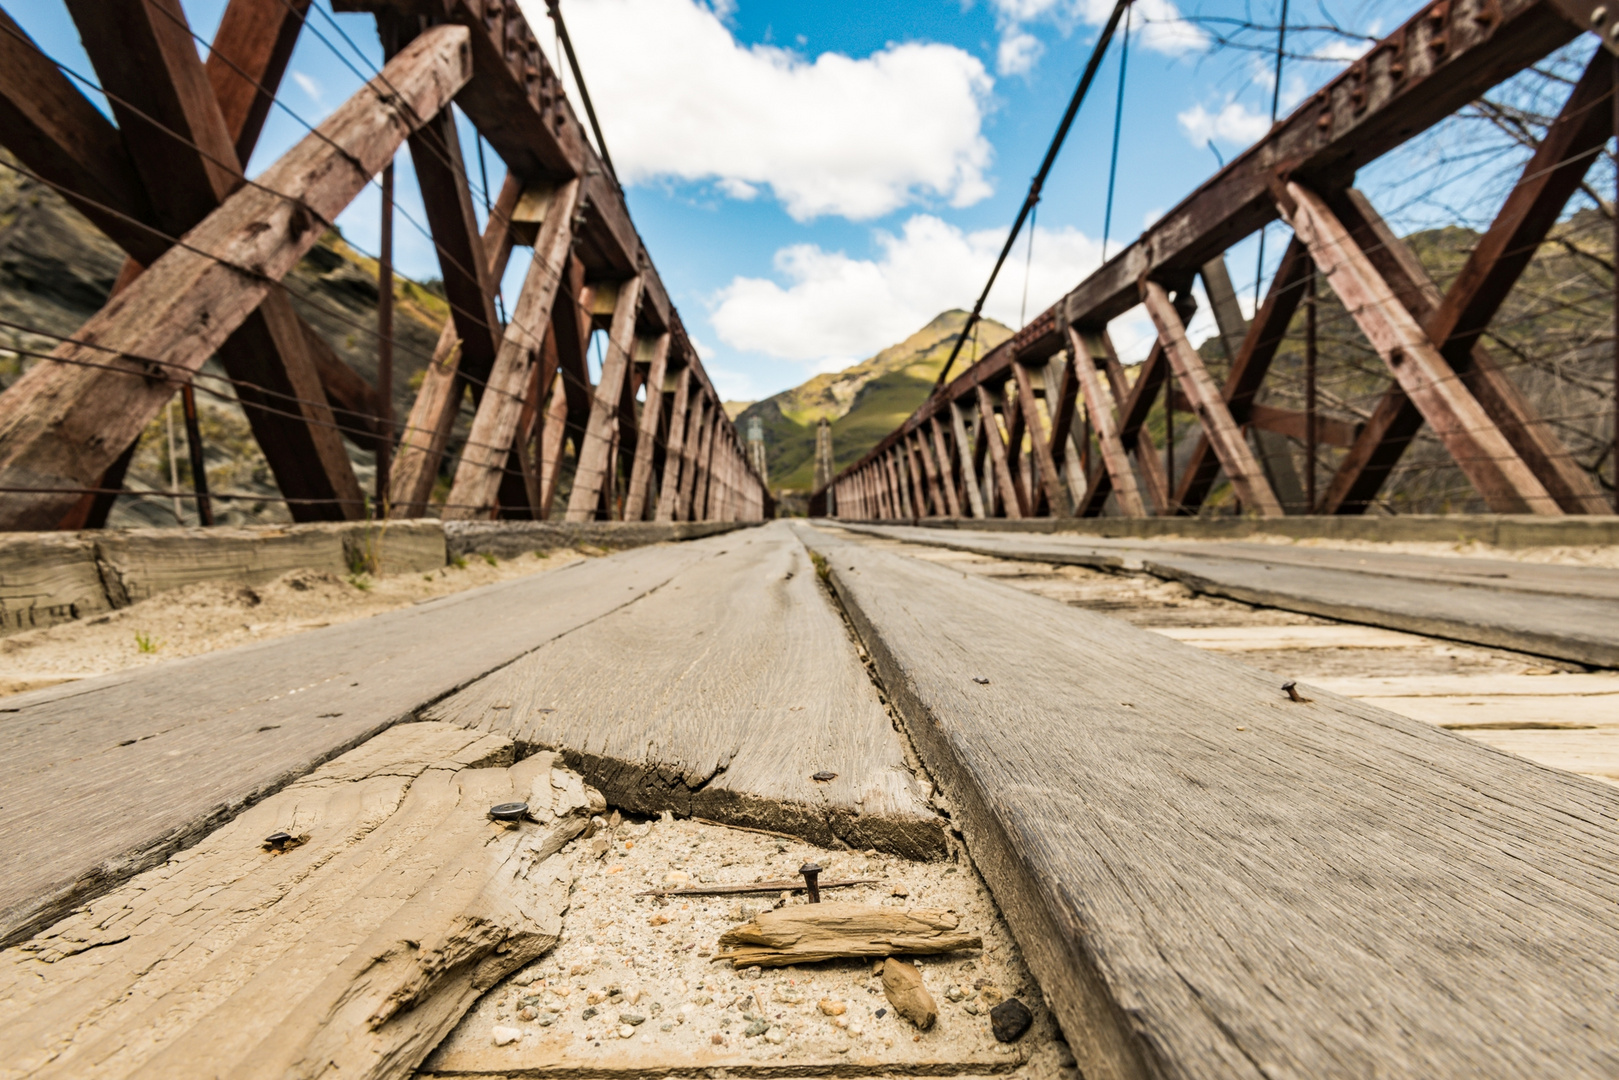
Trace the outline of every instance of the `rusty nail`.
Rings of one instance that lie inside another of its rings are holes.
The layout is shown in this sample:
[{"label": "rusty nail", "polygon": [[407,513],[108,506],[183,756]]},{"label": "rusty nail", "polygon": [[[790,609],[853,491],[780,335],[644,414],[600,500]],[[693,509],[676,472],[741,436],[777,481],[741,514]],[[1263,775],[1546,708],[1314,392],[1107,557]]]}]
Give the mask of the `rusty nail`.
[{"label": "rusty nail", "polygon": [[1290,699],[1295,702],[1304,702],[1307,700],[1298,692],[1296,680],[1288,680],[1283,683],[1281,688],[1287,693]]},{"label": "rusty nail", "polygon": [[268,848],[277,852],[284,851],[293,838],[290,834],[283,832],[276,832],[265,838],[264,845]]},{"label": "rusty nail", "polygon": [[820,903],[820,896],[818,884],[818,876],[821,870],[818,864],[812,863],[805,863],[799,869],[805,880],[809,903],[816,904]]}]

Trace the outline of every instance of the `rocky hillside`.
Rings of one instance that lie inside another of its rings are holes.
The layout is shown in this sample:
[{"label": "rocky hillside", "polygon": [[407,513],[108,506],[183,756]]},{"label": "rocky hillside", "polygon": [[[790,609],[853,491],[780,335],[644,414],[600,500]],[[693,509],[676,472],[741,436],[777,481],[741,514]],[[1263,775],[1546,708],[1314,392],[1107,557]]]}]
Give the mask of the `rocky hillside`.
[{"label": "rocky hillside", "polygon": [[[51,190],[0,164],[0,390],[103,306],[124,259],[122,251]],[[358,373],[374,383],[376,372],[376,263],[352,249],[335,230],[324,237],[285,281],[296,308]],[[198,390],[199,410],[210,485],[214,491],[277,495],[276,487],[239,404]],[[449,309],[432,289],[396,279],[394,408],[397,416],[406,416]],[[145,431],[125,484],[133,490],[168,490],[171,485],[168,432],[162,414]],[[116,506],[110,524],[174,525],[174,505],[167,499],[125,497]],[[291,520],[280,503],[232,501],[219,504],[215,513],[221,521],[235,523]],[[182,423],[175,417],[176,464],[182,489],[190,490],[189,460]],[[350,446],[350,455],[368,488],[373,474],[372,455]],[[194,509],[186,503],[181,512],[187,523],[194,521]],[[206,373],[223,374],[216,362],[210,360]],[[198,388],[224,385],[208,378]],[[4,163],[13,160],[0,148]]]},{"label": "rocky hillside", "polygon": [[[941,314],[912,336],[841,372],[818,375],[801,385],[750,405],[738,416],[737,427],[746,434],[748,420],[757,416],[762,422],[772,487],[780,493],[808,494],[813,482],[815,429],[823,416],[831,421],[834,458],[838,469],[854,462],[910,415],[927,397],[969,313],[953,309]],[[993,320],[985,320],[976,333],[980,355],[1010,337],[1013,330]],[[969,341],[955,367],[958,372],[970,364],[974,345]]]}]

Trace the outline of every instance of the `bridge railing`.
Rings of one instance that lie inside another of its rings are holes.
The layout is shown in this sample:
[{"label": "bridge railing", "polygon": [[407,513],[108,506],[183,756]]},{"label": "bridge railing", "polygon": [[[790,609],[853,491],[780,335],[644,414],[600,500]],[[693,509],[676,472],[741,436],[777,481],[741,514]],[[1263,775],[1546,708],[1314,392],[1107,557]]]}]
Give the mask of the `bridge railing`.
[{"label": "bridge railing", "polygon": [[[997,517],[1197,514],[1223,476],[1243,513],[1364,513],[1425,424],[1490,511],[1546,514],[1611,513],[1596,476],[1569,453],[1551,419],[1541,416],[1481,343],[1482,335],[1615,130],[1613,50],[1619,34],[1607,7],[1581,0],[1439,0],[1382,40],[1062,299],[932,394],[903,424],[816,494],[814,506],[845,518]],[[1354,185],[1355,173],[1589,31],[1602,42],[1448,290],[1441,293],[1413,252]],[[1318,283],[1331,292],[1387,375],[1382,395],[1357,423],[1321,415],[1314,404],[1315,327]],[[1293,233],[1253,321],[1243,317],[1223,253],[1279,218]],[[1309,405],[1299,411],[1256,401],[1295,314],[1308,316]],[[1230,367],[1221,383],[1186,337],[1195,280],[1201,279]],[[1286,436],[1308,447],[1308,489],[1282,497],[1259,435]],[[1132,374],[1121,363],[1107,324],[1143,304],[1157,335],[1149,355]],[[1178,453],[1161,451],[1148,427],[1190,413],[1195,434]],[[1319,493],[1315,492],[1316,451],[1331,445],[1337,464]]]},{"label": "bridge railing", "polygon": [[[194,501],[205,524],[216,501],[267,501],[264,492],[208,491],[193,403],[198,392],[242,408],[293,520],[356,520],[370,515],[589,520],[760,520],[774,509],[634,227],[611,167],[591,144],[515,0],[336,0],[335,10],[374,13],[387,66],[262,176],[243,174],[304,25],[319,14],[307,0],[231,0],[204,62],[179,0],[130,5],[109,0],[77,0],[69,6],[117,126],[94,107],[62,67],[0,10],[0,139],[25,181],[58,192],[128,254],[108,305],[70,336],[18,325],[14,330],[59,341],[0,396],[0,530],[98,527],[106,522],[142,433],[178,392],[186,398],[195,490],[140,493]],[[411,153],[450,311],[407,419],[393,417],[392,353],[406,349],[391,329],[391,240],[383,240],[377,325],[354,327],[377,342],[382,387],[355,372],[292,306],[284,277],[378,173],[384,174],[385,238],[391,235],[391,163],[402,142]],[[452,100],[509,169],[480,231]],[[533,246],[534,258],[511,312],[501,310],[498,287],[514,246]],[[378,489],[363,492],[344,441],[378,455]],[[453,470],[444,464],[467,395],[475,412]],[[586,354],[594,331],[607,332],[600,377],[592,380]],[[447,472],[449,493],[435,503],[434,486]],[[201,369],[217,353],[226,378]]]}]

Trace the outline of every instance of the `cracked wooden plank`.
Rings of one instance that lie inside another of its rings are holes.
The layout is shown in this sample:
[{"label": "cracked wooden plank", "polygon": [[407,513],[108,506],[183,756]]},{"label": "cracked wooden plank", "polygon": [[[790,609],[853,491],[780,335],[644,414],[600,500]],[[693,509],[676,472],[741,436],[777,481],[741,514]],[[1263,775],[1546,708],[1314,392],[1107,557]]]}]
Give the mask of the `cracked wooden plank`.
[{"label": "cracked wooden plank", "polygon": [[560,635],[567,634],[666,582],[681,567],[708,556],[702,548],[684,544],[640,549],[455,595],[359,621],[0,700],[0,866],[0,943],[10,943],[196,841],[243,809],[419,709]]},{"label": "cracked wooden plank", "polygon": [[643,814],[667,810],[730,824],[788,832],[828,847],[878,848],[912,857],[939,857],[944,851],[943,821],[928,808],[925,786],[907,767],[903,746],[838,614],[824,595],[807,552],[783,523],[693,543],[716,555],[677,574],[668,584],[427,709],[426,717],[508,735],[521,744],[557,749],[617,806]]},{"label": "cracked wooden plank", "polygon": [[1551,770],[1363,703],[1315,690],[1309,703],[1290,703],[1272,676],[1113,620],[999,584],[801,528],[807,543],[828,560],[832,580],[1043,990],[1086,1076],[1611,1076],[1619,1065],[1619,1043],[1608,1020],[1619,962],[1618,790],[1591,780]]},{"label": "cracked wooden plank", "polygon": [[[248,811],[203,841],[0,956],[0,1041],[7,1049],[0,1076],[10,1078],[174,1076],[278,1077],[340,1075],[376,1078],[408,1076],[484,990],[556,944],[573,877],[572,859],[558,853],[605,803],[547,752],[515,763],[510,740],[440,724],[408,724],[387,731]],[[531,819],[512,826],[487,820],[490,804],[526,800]],[[263,840],[276,832],[292,836],[291,846],[277,851]]]}]

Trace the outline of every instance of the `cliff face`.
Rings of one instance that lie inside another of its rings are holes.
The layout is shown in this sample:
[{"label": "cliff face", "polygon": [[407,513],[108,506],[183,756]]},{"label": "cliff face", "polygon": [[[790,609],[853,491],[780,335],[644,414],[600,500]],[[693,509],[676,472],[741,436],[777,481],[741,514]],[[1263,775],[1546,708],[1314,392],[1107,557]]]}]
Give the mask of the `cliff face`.
[{"label": "cliff face", "polygon": [[[815,431],[821,417],[831,420],[834,459],[837,469],[853,463],[909,416],[927,397],[968,315],[962,310],[944,312],[912,336],[841,372],[819,375],[794,388],[750,405],[737,419],[737,427],[746,434],[748,420],[757,416],[762,422],[772,487],[779,492],[808,494],[813,482]],[[979,356],[1011,336],[1012,330],[992,320],[984,320],[977,331]],[[973,344],[969,340],[956,364],[957,373],[973,362]]]},{"label": "cliff face", "polygon": [[[0,148],[0,391],[103,306],[124,261],[123,252],[52,190],[4,166],[14,160]],[[353,250],[335,230],[323,237],[284,282],[298,311],[361,376],[374,383],[377,369],[376,329],[377,263]],[[222,380],[200,379],[198,401],[210,489],[266,496],[266,501],[224,501],[215,506],[217,519],[229,523],[290,521],[283,505],[269,500],[278,494],[274,479],[253,438],[245,415]],[[406,416],[447,314],[447,304],[429,288],[395,279],[395,416]],[[168,490],[172,486],[166,418],[161,415],[145,430],[125,483],[132,490]],[[171,499],[121,497],[109,525],[175,525],[176,510]],[[190,490],[190,468],[183,427],[175,416],[175,464],[181,490]],[[368,490],[373,474],[372,455],[350,446],[350,455]],[[195,521],[195,508],[186,500],[179,513],[187,524]],[[214,376],[224,372],[212,359],[203,371]],[[223,398],[203,388],[223,390]]]}]

